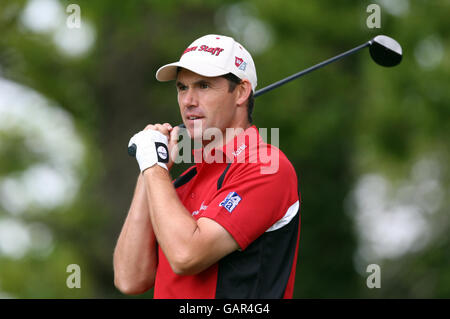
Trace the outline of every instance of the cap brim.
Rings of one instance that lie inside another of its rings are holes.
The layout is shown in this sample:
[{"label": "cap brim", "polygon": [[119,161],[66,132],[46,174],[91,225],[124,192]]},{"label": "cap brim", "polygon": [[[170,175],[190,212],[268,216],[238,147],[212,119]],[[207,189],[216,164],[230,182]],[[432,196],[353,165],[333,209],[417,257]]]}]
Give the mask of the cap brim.
[{"label": "cap brim", "polygon": [[187,69],[193,72],[206,77],[211,77],[220,76],[229,73],[229,71],[223,69],[216,66],[208,65],[203,62],[199,63],[199,62],[192,63],[184,62],[185,63],[179,62],[169,64],[165,65],[158,69],[156,73],[156,79],[161,82],[175,80],[177,76],[177,68],[179,67]]},{"label": "cap brim", "polygon": [[161,67],[160,67],[156,73],[156,79],[161,82],[173,80],[176,78],[177,69],[180,65],[179,61],[174,63],[168,64]]}]

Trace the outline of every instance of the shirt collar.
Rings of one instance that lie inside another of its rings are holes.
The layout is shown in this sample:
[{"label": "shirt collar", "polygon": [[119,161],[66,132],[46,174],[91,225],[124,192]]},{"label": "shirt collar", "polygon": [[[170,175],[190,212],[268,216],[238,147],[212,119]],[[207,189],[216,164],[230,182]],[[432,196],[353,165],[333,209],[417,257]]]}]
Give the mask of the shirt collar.
[{"label": "shirt collar", "polygon": [[258,130],[255,125],[253,125],[237,135],[226,144],[211,149],[205,148],[194,149],[192,152],[194,156],[194,161],[198,167],[204,164],[210,164],[218,162],[221,163],[228,162],[245,162],[245,160],[249,155],[249,150],[263,142],[262,138],[259,134]]}]

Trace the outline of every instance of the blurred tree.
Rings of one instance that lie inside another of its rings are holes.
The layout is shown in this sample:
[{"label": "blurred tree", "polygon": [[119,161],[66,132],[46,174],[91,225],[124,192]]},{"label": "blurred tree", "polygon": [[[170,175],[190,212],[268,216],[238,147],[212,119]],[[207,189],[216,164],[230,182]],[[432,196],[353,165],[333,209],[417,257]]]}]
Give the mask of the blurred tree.
[{"label": "blurred tree", "polygon": [[[302,196],[302,226],[295,292],[295,297],[450,297],[450,273],[448,262],[448,216],[449,164],[448,141],[450,136],[448,79],[449,72],[447,15],[450,5],[443,1],[427,2],[416,0],[392,2],[375,1],[381,5],[381,29],[368,29],[366,8],[372,1],[353,2],[324,0],[315,2],[254,0],[248,1],[141,1],[134,0],[121,2],[80,0],[82,31],[67,28],[65,7],[74,1],[39,0],[19,1],[5,0],[0,3],[0,76],[39,92],[50,103],[66,111],[85,150],[76,173],[80,184],[73,199],[61,205],[36,213],[36,207],[29,207],[19,216],[13,214],[0,202],[0,220],[16,219],[28,225],[39,224],[49,228],[53,237],[53,245],[48,254],[36,255],[29,253],[16,259],[4,254],[0,242],[0,291],[15,297],[117,297],[122,295],[113,287],[112,253],[129,205],[138,173],[137,166],[126,154],[125,147],[131,135],[149,123],[168,122],[175,124],[180,121],[174,86],[157,82],[154,75],[159,66],[176,60],[185,47],[199,36],[210,33],[223,33],[233,36],[252,52],[257,67],[259,88],[357,45],[380,33],[391,35],[402,44],[405,54],[403,63],[395,69],[385,69],[374,64],[364,52],[309,75],[256,100],[254,122],[259,127],[280,127],[280,147],[292,162],[298,173]],[[357,205],[352,204],[352,196],[361,178],[370,173],[382,175],[393,182],[407,179],[417,160],[432,157],[441,171],[433,194],[440,192],[440,201],[428,219],[432,236],[423,247],[415,242],[417,249],[394,257],[380,256],[363,258],[356,253],[364,241],[357,221]],[[29,134],[0,128],[0,182],[45,159],[40,152],[16,146],[26,143]],[[52,27],[56,17],[48,22],[46,31],[33,29],[24,17],[26,9],[32,17],[30,6],[40,4],[40,23],[54,11],[61,21]],[[380,289],[367,289],[365,268],[370,262],[381,265],[382,281]],[[73,263],[80,264],[82,271],[82,289],[66,288],[66,266]],[[63,46],[78,44],[94,39],[92,47],[78,55]],[[172,171],[174,178],[189,165],[184,164]]]}]

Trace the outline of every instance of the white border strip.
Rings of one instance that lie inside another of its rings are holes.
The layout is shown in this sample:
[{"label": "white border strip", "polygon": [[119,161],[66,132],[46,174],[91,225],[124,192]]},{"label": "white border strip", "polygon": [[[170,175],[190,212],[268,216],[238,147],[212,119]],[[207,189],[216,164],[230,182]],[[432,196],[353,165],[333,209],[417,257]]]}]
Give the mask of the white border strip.
[{"label": "white border strip", "polygon": [[267,228],[266,232],[269,232],[277,230],[288,224],[295,216],[297,213],[299,209],[299,201],[297,200],[294,204],[290,206],[284,216],[274,224],[268,229]]}]

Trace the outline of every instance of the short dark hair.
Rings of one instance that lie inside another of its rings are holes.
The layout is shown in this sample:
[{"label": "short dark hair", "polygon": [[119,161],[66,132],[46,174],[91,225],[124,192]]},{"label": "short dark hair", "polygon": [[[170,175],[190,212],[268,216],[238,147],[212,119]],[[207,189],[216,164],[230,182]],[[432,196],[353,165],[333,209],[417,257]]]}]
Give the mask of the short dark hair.
[{"label": "short dark hair", "polygon": [[[232,73],[228,73],[224,75],[221,76],[224,78],[228,80],[229,82],[229,92],[233,92],[237,86],[238,84],[242,83],[242,80],[238,77]],[[247,107],[248,119],[249,123],[252,123],[253,119],[252,118],[252,114],[254,106],[254,100],[253,91],[252,89],[248,98],[247,103]]]}]

